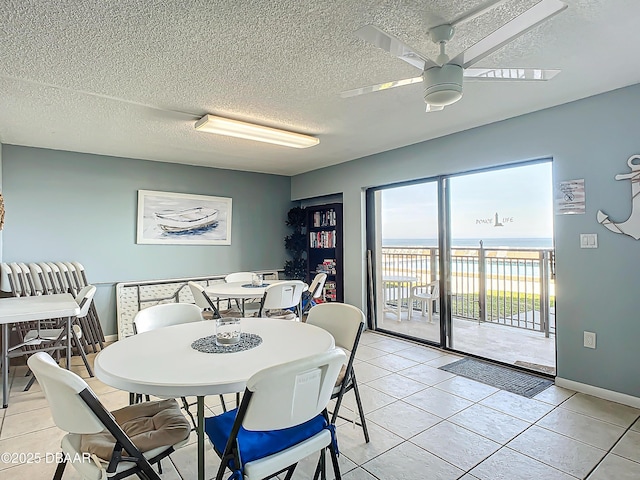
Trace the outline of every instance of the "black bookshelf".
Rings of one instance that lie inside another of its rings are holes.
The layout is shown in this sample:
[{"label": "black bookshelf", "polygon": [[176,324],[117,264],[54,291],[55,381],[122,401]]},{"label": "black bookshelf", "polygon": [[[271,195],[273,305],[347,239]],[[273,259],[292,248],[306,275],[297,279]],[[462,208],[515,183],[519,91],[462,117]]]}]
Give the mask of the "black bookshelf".
[{"label": "black bookshelf", "polygon": [[342,203],[306,207],[307,215],[307,281],[311,282],[317,273],[327,273],[327,278],[324,289],[324,295],[325,301],[332,301],[343,302],[343,256]]}]

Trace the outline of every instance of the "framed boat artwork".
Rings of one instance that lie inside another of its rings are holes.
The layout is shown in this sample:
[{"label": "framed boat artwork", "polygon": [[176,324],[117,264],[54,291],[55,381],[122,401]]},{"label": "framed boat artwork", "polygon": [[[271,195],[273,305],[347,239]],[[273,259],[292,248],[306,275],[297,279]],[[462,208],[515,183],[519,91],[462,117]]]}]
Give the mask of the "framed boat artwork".
[{"label": "framed boat artwork", "polygon": [[142,190],[138,190],[137,244],[180,244],[203,245],[231,245],[232,198]]}]

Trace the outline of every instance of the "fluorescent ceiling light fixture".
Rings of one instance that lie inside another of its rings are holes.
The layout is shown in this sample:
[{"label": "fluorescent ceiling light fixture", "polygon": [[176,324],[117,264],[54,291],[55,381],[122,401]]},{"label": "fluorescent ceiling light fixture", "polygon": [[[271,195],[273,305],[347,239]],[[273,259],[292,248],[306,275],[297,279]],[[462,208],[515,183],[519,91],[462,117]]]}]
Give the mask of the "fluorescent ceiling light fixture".
[{"label": "fluorescent ceiling light fixture", "polygon": [[296,148],[306,148],[319,144],[318,138],[302,134],[249,123],[225,118],[213,115],[207,114],[195,123],[195,129],[200,131],[252,140]]}]

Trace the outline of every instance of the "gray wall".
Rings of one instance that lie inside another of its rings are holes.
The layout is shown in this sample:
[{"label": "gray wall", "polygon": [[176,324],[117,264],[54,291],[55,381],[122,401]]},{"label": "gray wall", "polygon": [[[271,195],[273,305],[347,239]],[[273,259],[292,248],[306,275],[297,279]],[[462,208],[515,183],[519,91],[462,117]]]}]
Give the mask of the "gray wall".
[{"label": "gray wall", "polygon": [[[297,200],[339,192],[343,192],[345,256],[345,301],[364,307],[364,206],[363,191],[366,187],[536,158],[552,157],[554,182],[584,178],[587,198],[585,215],[555,216],[555,239],[557,255],[557,371],[559,377],[639,397],[638,366],[640,362],[640,313],[635,291],[640,283],[640,241],[610,232],[596,222],[596,212],[601,208],[616,221],[626,220],[631,210],[630,181],[615,181],[614,175],[628,172],[627,158],[640,152],[639,133],[640,129],[640,84],[630,87],[524,116],[297,176],[292,179],[292,199]],[[591,250],[579,248],[579,233],[598,233],[599,248]],[[593,350],[582,347],[584,330],[597,333],[597,348]]]},{"label": "gray wall", "polygon": [[[289,177],[208,168],[7,145],[2,145],[2,184],[7,212],[4,231],[3,258],[5,262],[19,261],[74,260],[84,264],[90,282],[99,285],[96,302],[106,335],[116,332],[114,284],[118,282],[222,274],[234,271],[282,268],[286,257],[283,239],[288,232],[285,222],[287,212],[291,206]],[[232,246],[163,245],[136,245],[137,189],[232,197]]]}]

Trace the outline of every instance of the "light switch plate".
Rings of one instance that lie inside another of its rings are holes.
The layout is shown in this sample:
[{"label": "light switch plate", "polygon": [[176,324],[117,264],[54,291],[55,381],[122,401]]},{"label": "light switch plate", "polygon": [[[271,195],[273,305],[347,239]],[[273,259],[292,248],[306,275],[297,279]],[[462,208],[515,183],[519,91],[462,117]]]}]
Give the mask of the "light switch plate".
[{"label": "light switch plate", "polygon": [[584,331],[584,347],[595,349],[596,347],[596,334],[593,332]]},{"label": "light switch plate", "polygon": [[598,248],[598,245],[597,234],[580,234],[580,248]]}]

